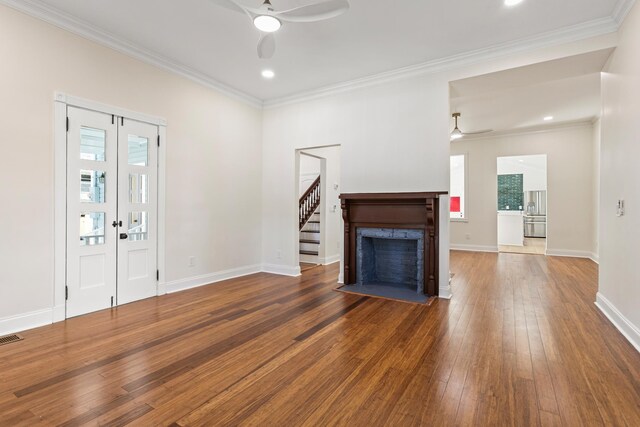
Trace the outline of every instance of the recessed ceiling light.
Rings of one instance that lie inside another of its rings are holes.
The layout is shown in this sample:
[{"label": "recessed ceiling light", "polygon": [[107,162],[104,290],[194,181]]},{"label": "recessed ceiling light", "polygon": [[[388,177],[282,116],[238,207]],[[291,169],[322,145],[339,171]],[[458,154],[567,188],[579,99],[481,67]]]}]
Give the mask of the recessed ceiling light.
[{"label": "recessed ceiling light", "polygon": [[505,0],[504,3],[507,6],[514,6],[522,2],[524,0]]},{"label": "recessed ceiling light", "polygon": [[544,116],[544,121],[549,121],[553,120],[554,117],[552,116],[546,116],[545,118]]},{"label": "recessed ceiling light", "polygon": [[270,70],[266,69],[268,70],[263,70],[262,73],[261,73],[264,78],[268,79],[272,79],[275,75],[274,71]]},{"label": "recessed ceiling light", "polygon": [[273,16],[269,15],[259,15],[254,18],[253,22],[255,27],[261,31],[269,33],[274,32],[280,29],[281,25],[280,20]]}]

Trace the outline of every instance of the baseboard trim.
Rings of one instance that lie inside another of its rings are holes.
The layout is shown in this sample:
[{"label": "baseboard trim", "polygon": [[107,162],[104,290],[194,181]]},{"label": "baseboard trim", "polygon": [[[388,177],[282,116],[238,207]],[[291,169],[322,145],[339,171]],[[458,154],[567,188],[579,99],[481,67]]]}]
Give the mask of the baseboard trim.
[{"label": "baseboard trim", "polygon": [[287,276],[296,277],[301,275],[301,271],[300,266],[292,266],[272,264],[263,264],[261,268],[262,272],[274,274]]},{"label": "baseboard trim", "polygon": [[230,279],[257,273],[262,271],[260,265],[251,265],[222,271],[214,273],[186,278],[168,282],[163,285],[167,293],[173,293],[206,285]]},{"label": "baseboard trim", "polygon": [[546,256],[570,257],[577,258],[583,258],[590,259],[597,263],[593,258],[594,254],[590,252],[586,251],[569,250],[559,249],[546,249]]},{"label": "baseboard trim", "polygon": [[44,309],[7,317],[0,319],[0,335],[5,335],[23,331],[47,325],[52,324],[53,320],[53,309],[51,308]]},{"label": "baseboard trim", "polygon": [[453,296],[450,284],[445,286],[440,286],[439,289],[439,293],[438,298],[450,300]]},{"label": "baseboard trim", "polygon": [[590,255],[590,259],[597,264],[599,264],[599,255],[595,253],[591,253]]},{"label": "baseboard trim", "polygon": [[596,294],[596,300],[595,304],[599,309],[611,322],[620,332],[634,347],[640,353],[640,328],[637,327],[626,318],[610,301],[599,292]]},{"label": "baseboard trim", "polygon": [[340,261],[340,255],[338,254],[332,256],[320,259],[320,263],[323,265],[329,265]]},{"label": "baseboard trim", "polygon": [[455,244],[450,244],[450,250],[466,251],[477,252],[485,252],[498,253],[498,247],[496,246],[469,245]]}]

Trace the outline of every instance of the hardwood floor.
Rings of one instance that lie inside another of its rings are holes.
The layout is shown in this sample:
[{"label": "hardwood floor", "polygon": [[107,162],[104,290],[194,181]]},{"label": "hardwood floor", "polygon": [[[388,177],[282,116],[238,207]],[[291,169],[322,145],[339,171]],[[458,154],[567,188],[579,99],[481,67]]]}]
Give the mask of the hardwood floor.
[{"label": "hardwood floor", "polygon": [[135,303],[26,332],[24,341],[0,347],[0,425],[144,425],[259,425],[263,426],[404,425],[568,425],[640,426],[640,355],[595,308],[597,266],[588,260],[527,255],[452,252],[453,300],[438,300],[428,307],[332,292],[338,272],[337,264],[308,270],[298,279],[259,274]]}]

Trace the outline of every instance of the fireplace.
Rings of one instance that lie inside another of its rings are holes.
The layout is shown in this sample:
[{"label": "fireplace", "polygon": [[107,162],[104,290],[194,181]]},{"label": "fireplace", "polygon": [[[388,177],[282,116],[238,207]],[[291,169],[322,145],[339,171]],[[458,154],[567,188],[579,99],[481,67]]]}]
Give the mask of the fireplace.
[{"label": "fireplace", "polygon": [[429,297],[438,295],[438,195],[447,193],[438,193],[390,193],[344,194],[340,196],[342,203],[345,236],[344,255],[344,290],[363,294],[424,303]]},{"label": "fireplace", "polygon": [[358,228],[356,246],[356,270],[357,284],[361,286],[387,286],[415,292],[419,294],[424,294],[424,230],[389,229],[381,228]]}]

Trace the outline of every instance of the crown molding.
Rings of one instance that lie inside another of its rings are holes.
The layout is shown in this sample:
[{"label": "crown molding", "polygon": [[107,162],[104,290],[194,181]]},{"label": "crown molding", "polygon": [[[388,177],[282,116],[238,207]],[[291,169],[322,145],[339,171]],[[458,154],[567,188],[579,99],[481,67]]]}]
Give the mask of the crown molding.
[{"label": "crown molding", "polygon": [[637,0],[619,0],[616,6],[612,15],[613,19],[619,27],[621,25],[633,6]]},{"label": "crown molding", "polygon": [[514,54],[573,42],[589,38],[616,32],[626,16],[635,3],[635,0],[619,0],[611,16],[516,40],[468,52],[368,76],[284,97],[262,100],[218,81],[210,76],[153,51],[145,49],[56,9],[38,0],[0,0],[0,3],[80,36],[157,67],[176,74],[258,108],[272,108],[311,100],[360,88],[376,85],[392,81],[459,68]]},{"label": "crown molding", "polygon": [[448,57],[389,71],[289,96],[264,101],[264,107],[269,108],[278,107],[315,99],[351,90],[416,76],[436,73],[459,68],[518,53],[565,44],[616,32],[619,26],[612,17],[607,17],[524,38]]},{"label": "crown molding", "polygon": [[56,9],[38,0],[0,0],[0,3],[31,16],[92,41],[149,64],[184,77],[206,87],[213,89],[237,100],[242,101],[258,108],[262,108],[262,100],[224,84],[201,72],[150,50],[142,48],[99,28]]}]

